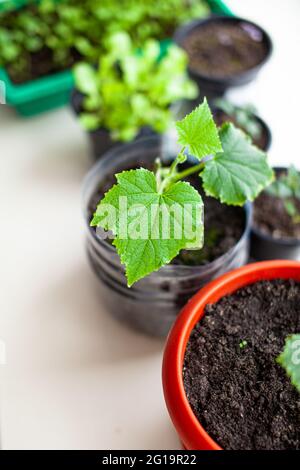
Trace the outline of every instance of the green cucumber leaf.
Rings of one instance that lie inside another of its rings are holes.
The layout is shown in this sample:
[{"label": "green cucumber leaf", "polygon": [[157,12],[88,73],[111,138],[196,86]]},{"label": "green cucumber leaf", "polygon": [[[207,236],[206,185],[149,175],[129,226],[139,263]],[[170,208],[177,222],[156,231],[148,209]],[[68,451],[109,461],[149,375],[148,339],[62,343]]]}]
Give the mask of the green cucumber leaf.
[{"label": "green cucumber leaf", "polygon": [[273,181],[274,175],[272,170],[267,163],[267,155],[252,144],[248,136],[234,126],[233,124],[225,123],[221,128],[219,133],[223,149],[223,153],[218,153],[215,157],[205,163],[205,168],[201,174],[204,189],[207,195],[220,199],[221,202],[231,205],[244,205],[247,200],[253,201],[266,186]]},{"label": "green cucumber leaf", "polygon": [[155,175],[150,171],[143,169],[125,171],[117,175],[117,183],[105,195],[98,206],[91,223],[92,226],[99,226],[106,230],[112,231],[115,236],[114,243],[122,263],[126,266],[126,274],[129,287],[137,281],[168,263],[184,248],[201,248],[203,244],[203,204],[201,196],[188,182],[178,182],[173,184],[162,193],[158,191]]},{"label": "green cucumber leaf", "polygon": [[203,103],[196,108],[182,120],[176,123],[176,127],[178,134],[178,141],[181,145],[189,148],[189,152],[200,160],[201,159],[206,156],[214,154],[222,151],[222,146],[219,137],[217,128],[214,121],[206,99],[204,99]]}]

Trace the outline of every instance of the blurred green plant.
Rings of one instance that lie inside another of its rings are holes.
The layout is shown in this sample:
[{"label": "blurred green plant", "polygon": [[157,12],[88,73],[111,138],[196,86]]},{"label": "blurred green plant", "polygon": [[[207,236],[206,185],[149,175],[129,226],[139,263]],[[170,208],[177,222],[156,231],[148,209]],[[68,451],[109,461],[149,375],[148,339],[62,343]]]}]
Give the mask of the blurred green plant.
[{"label": "blurred green plant", "polygon": [[236,105],[225,99],[219,97],[214,103],[217,108],[221,109],[224,113],[233,118],[238,126],[245,130],[248,135],[253,139],[256,139],[260,137],[262,133],[262,128],[255,116],[257,111],[254,105],[248,104],[241,106]]},{"label": "blurred green plant", "polygon": [[297,201],[300,205],[300,174],[295,167],[296,166],[291,165],[287,172],[279,175],[272,185],[267,188],[267,193],[278,198],[282,199],[285,209],[287,213],[291,218],[294,224],[300,223],[300,214],[297,208]]},{"label": "blurred green plant", "polygon": [[87,63],[79,63],[74,68],[75,86],[84,96],[80,121],[83,127],[88,130],[94,130],[104,128],[109,130],[113,140],[132,141],[143,127],[149,127],[161,134],[168,129],[172,121],[171,104],[185,98],[192,99],[197,96],[197,87],[186,75],[187,57],[184,51],[175,45],[171,45],[163,56],[161,56],[160,42],[152,39],[147,40],[143,48],[138,50],[134,46],[128,34],[123,32],[113,34],[107,41],[108,52],[101,57],[97,69]]},{"label": "blurred green plant", "polygon": [[208,14],[208,8],[204,0],[165,0],[161,2],[150,0],[139,2],[132,0],[40,0],[16,11],[5,11],[0,14],[0,66],[7,67],[10,77],[17,83],[23,82],[36,76],[40,76],[69,67],[80,58],[92,63],[96,61],[104,49],[104,40],[114,32],[128,31],[137,47],[150,37],[162,39],[170,36],[177,25],[191,18],[202,16]]}]

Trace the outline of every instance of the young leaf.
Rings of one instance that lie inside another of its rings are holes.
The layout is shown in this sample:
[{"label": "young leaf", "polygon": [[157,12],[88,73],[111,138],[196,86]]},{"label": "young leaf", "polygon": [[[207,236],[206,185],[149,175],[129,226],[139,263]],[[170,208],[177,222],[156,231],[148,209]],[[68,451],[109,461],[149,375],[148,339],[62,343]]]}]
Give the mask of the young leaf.
[{"label": "young leaf", "polygon": [[283,351],[277,359],[277,362],[286,370],[287,374],[291,379],[292,383],[300,393],[300,334],[295,334],[290,336],[286,339],[285,347]]},{"label": "young leaf", "polygon": [[219,133],[223,149],[223,153],[218,153],[214,158],[207,162],[201,176],[203,180],[203,186],[206,194],[220,199],[222,203],[233,205],[243,205],[247,200],[253,201],[256,197],[273,179],[273,172],[267,162],[267,158],[266,154],[253,145],[248,137],[240,130],[235,128],[233,124],[224,123]]},{"label": "young leaf", "polygon": [[129,286],[169,262],[184,248],[201,248],[203,244],[203,204],[200,194],[187,182],[178,182],[173,184],[162,193],[159,191],[154,173],[144,169],[138,169],[123,172],[117,175],[117,184],[109,190],[99,204],[91,224],[93,226],[100,226],[106,230],[112,231],[116,237],[113,243],[116,248],[122,262],[126,268],[126,274]]},{"label": "young leaf", "polygon": [[176,127],[178,134],[178,142],[183,146],[189,147],[189,150],[192,155],[199,158],[199,160],[206,156],[222,151],[222,146],[219,137],[216,125],[215,124],[209,107],[205,98],[204,102],[182,120],[176,123]]},{"label": "young leaf", "polygon": [[84,63],[79,63],[74,66],[73,70],[75,81],[76,86],[79,91],[85,94],[90,95],[97,95],[98,91],[96,77],[96,72],[92,66],[88,64]]}]

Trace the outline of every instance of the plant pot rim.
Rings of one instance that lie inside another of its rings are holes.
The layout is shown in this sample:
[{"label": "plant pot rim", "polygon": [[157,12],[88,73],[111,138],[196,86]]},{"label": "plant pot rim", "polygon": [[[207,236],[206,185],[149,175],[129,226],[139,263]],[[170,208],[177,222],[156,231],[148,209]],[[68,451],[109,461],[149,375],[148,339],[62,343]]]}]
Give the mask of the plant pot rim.
[{"label": "plant pot rim", "polygon": [[183,41],[189,36],[191,32],[209,23],[216,23],[220,22],[231,23],[248,23],[260,31],[263,36],[263,41],[267,47],[267,51],[263,60],[254,66],[242,72],[224,77],[213,77],[203,74],[189,66],[188,69],[190,73],[202,80],[219,85],[229,84],[234,80],[245,77],[252,72],[260,69],[271,57],[273,50],[273,43],[268,33],[260,26],[256,23],[250,20],[240,17],[234,16],[216,15],[214,14],[206,18],[193,20],[177,28],[173,37],[174,42],[183,48]]},{"label": "plant pot rim", "polygon": [[[289,238],[285,237],[281,238],[276,238],[264,232],[254,225],[253,221],[251,231],[257,236],[261,238],[265,241],[275,243],[282,246],[291,247],[296,247],[300,246],[300,240],[295,238]],[[286,167],[276,166],[272,168],[275,172],[283,171],[289,169]]]},{"label": "plant pot rim", "polygon": [[[251,229],[253,208],[252,203],[248,202],[242,207],[245,214],[245,228],[240,238],[233,247],[221,256],[210,262],[204,265],[193,266],[189,265],[174,265],[170,264],[162,267],[154,273],[157,277],[158,273],[163,278],[167,278],[175,272],[178,271],[192,274],[196,270],[203,270],[208,271],[213,268],[216,264],[222,264],[228,256],[229,258],[235,250],[239,250],[240,247],[249,236]],[[102,174],[102,169],[106,167],[107,162],[111,162],[111,170],[117,172],[118,170],[113,170],[113,162],[116,162],[118,158],[115,154],[117,152],[124,152],[128,151],[135,146],[153,142],[154,145],[162,136],[157,135],[148,137],[141,138],[134,142],[119,145],[119,146],[108,151],[90,170],[86,176],[83,183],[83,188],[86,187],[93,178],[96,173]],[[116,254],[116,250],[114,246],[107,242],[99,239],[96,235],[95,231],[89,224],[87,207],[83,207],[85,223],[87,227],[89,236],[93,243],[99,243],[106,249],[107,253]],[[115,168],[117,167],[117,163],[115,163]]]},{"label": "plant pot rim", "polygon": [[[261,126],[262,127],[267,139],[267,145],[265,149],[262,151],[266,152],[268,151],[271,145],[272,141],[272,134],[271,130],[269,126],[264,119],[257,114],[251,112],[252,115],[255,119]],[[225,114],[227,115],[228,114],[219,107],[213,104],[212,103],[211,109],[213,114],[216,111],[221,111]],[[237,109],[240,105],[236,105]]]},{"label": "plant pot rim", "polygon": [[213,281],[202,289],[188,302],[179,315],[169,334],[164,353],[162,373],[163,386],[165,399],[170,416],[181,440],[186,449],[191,450],[201,449],[206,450],[223,450],[207,433],[194,414],[185,393],[182,375],[182,370],[185,351],[192,330],[199,320],[203,317],[205,306],[210,303],[215,303],[221,298],[245,286],[261,280],[270,280],[280,278],[291,278],[300,281],[300,262],[285,260],[278,260],[274,261],[267,261],[250,264],[226,274]]}]

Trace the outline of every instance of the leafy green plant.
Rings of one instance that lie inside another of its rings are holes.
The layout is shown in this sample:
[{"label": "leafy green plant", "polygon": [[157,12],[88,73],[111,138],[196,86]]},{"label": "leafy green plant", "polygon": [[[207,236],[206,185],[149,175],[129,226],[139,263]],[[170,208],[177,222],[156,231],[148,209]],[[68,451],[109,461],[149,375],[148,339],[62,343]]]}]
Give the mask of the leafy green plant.
[{"label": "leafy green plant", "polygon": [[[90,226],[97,226],[114,234],[113,244],[116,248],[122,262],[126,268],[127,281],[129,286],[149,274],[172,261],[182,249],[200,249],[203,245],[203,203],[200,193],[188,182],[183,180],[194,174],[199,174],[206,194],[217,198],[224,203],[234,205],[242,205],[248,200],[252,201],[273,179],[273,172],[267,162],[266,154],[254,146],[247,135],[227,122],[218,132],[206,100],[182,120],[176,123],[176,127],[181,150],[169,167],[163,167],[159,160],[154,171],[140,169],[125,171],[116,175],[117,183],[105,195],[98,205]],[[179,169],[186,160],[188,153],[198,160],[198,164]]]},{"label": "leafy green plant", "polygon": [[300,393],[300,334],[295,334],[286,338],[285,348],[278,358],[277,357],[277,362],[284,368],[287,374],[290,378],[292,383]]},{"label": "leafy green plant", "polygon": [[238,106],[223,98],[218,98],[220,99],[215,100],[215,105],[225,113],[234,119],[237,125],[244,129],[249,136],[255,139],[260,137],[263,129],[255,117],[256,109],[253,105],[249,104],[242,106]]},{"label": "leafy green plant", "polygon": [[105,49],[105,38],[115,32],[126,31],[130,34],[136,46],[141,45],[145,39],[152,37],[159,39],[171,36],[174,29],[177,25],[188,19],[208,14],[208,8],[203,0],[174,0],[138,2],[130,0],[37,0],[16,11],[8,11],[0,12],[0,66],[6,66],[13,81],[19,83],[30,79],[34,76],[40,76],[70,67],[81,58],[94,64]]},{"label": "leafy green plant", "polygon": [[162,58],[159,41],[147,40],[143,48],[137,51],[127,33],[116,33],[107,40],[108,53],[101,56],[97,70],[87,63],[77,64],[74,68],[76,88],[85,95],[82,105],[83,110],[79,117],[84,128],[91,130],[105,128],[109,130],[114,140],[130,141],[136,136],[142,127],[150,127],[159,133],[164,132],[170,125],[172,121],[171,104],[184,98],[195,98],[197,94],[197,87],[187,76],[186,72],[187,60],[186,53],[172,44]]},{"label": "leafy green plant", "polygon": [[292,220],[295,224],[300,223],[300,214],[297,208],[297,200],[300,204],[300,174],[295,167],[291,165],[287,173],[281,173],[279,176],[267,190],[267,193],[278,198],[282,199],[286,211]]}]

